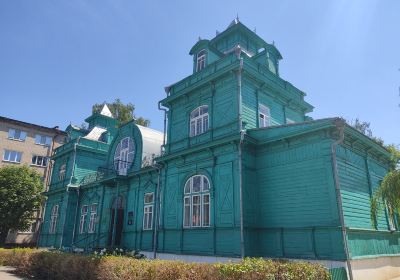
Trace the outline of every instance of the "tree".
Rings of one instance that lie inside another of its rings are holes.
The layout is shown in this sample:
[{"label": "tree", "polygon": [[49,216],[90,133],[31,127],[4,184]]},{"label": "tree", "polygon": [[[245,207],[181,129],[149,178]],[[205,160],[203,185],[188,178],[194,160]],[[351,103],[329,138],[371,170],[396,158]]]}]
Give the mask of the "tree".
[{"label": "tree", "polygon": [[[134,119],[135,119],[135,123],[146,127],[150,125],[150,120],[145,119],[141,117],[135,117],[134,113],[135,107],[132,103],[125,104],[118,98],[111,103],[106,103],[114,117],[118,120],[120,125],[124,124]],[[94,104],[92,108],[92,113],[100,112],[104,104],[104,103],[100,104]]]},{"label": "tree", "polygon": [[370,127],[370,122],[360,121],[357,117],[354,122],[350,122],[349,124],[357,130],[369,137],[376,142],[381,145],[384,145],[384,141],[381,138],[373,136],[372,131]]},{"label": "tree", "polygon": [[400,213],[400,171],[399,167],[400,159],[400,149],[393,144],[386,146],[387,150],[391,153],[391,157],[389,163],[389,170],[388,174],[384,177],[380,185],[376,191],[371,199],[371,219],[375,228],[377,224],[376,218],[378,211],[385,207],[387,208],[387,212],[391,221],[395,221],[394,220],[396,213]]},{"label": "tree", "polygon": [[42,194],[43,188],[43,183],[40,174],[27,166],[5,166],[0,169],[0,246],[4,244],[9,230],[26,230],[32,221],[32,216],[34,211],[40,208],[43,198]]}]

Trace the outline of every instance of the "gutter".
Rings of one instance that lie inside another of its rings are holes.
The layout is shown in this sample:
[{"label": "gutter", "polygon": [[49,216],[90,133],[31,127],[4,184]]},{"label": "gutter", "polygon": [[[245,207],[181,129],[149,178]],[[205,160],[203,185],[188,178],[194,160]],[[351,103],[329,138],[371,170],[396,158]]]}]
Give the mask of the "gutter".
[{"label": "gutter", "polygon": [[163,146],[161,148],[160,155],[163,155],[163,150],[165,150],[166,138],[166,126],[167,110],[166,108],[162,108],[161,101],[159,101],[158,104],[158,109],[162,111],[164,111],[164,115],[163,130]]},{"label": "gutter", "polygon": [[242,92],[241,94],[242,86],[242,82],[243,58],[240,57],[241,51],[241,47],[238,45],[235,50],[235,55],[236,53],[237,58],[240,62],[238,70],[236,74],[237,78],[237,89],[238,111],[238,125],[240,136],[240,140],[238,146],[238,161],[239,183],[239,192],[240,214],[240,244],[241,258],[243,259],[245,256],[244,232],[243,209],[243,182],[242,169],[243,171],[242,162],[242,146],[245,133],[242,126]]},{"label": "gutter", "polygon": [[340,182],[338,174],[337,160],[336,151],[337,146],[343,143],[344,137],[344,130],[345,126],[344,122],[340,120],[336,122],[336,127],[339,132],[339,139],[333,142],[331,146],[332,162],[333,173],[334,177],[334,181],[336,193],[336,197],[339,215],[340,222],[345,254],[348,273],[350,280],[353,280],[353,276],[348,245],[347,238],[347,230],[345,225],[341,192],[340,191]]},{"label": "gutter", "polygon": [[156,259],[157,255],[158,235],[159,222],[160,204],[160,190],[161,192],[160,183],[162,165],[157,164],[153,166],[158,169],[158,180],[156,189],[155,194],[155,204],[154,223],[153,242],[153,258]]}]

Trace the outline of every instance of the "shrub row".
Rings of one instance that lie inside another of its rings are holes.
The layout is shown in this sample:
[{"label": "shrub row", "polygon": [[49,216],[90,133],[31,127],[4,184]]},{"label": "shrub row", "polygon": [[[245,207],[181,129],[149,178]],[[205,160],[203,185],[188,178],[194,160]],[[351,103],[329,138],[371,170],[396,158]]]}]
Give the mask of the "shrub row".
[{"label": "shrub row", "polygon": [[267,279],[280,280],[298,280],[312,279],[325,280],[330,279],[328,271],[320,265],[303,262],[274,261],[257,258],[249,258],[237,263],[219,263],[215,264],[193,263],[188,263],[177,261],[172,261],[137,259],[125,257],[112,256],[98,257],[30,249],[0,249],[0,265],[14,266],[18,274],[27,277],[34,277],[38,279],[71,280],[103,280],[136,279],[145,280],[150,279],[171,280],[180,279],[184,280],[210,279],[223,280],[227,279],[232,280],[240,279],[249,280]]}]

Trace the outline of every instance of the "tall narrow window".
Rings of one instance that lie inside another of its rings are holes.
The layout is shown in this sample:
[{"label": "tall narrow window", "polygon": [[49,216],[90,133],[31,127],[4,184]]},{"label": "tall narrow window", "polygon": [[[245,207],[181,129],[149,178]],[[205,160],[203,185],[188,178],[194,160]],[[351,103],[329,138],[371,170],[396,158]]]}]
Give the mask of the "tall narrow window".
[{"label": "tall narrow window", "polygon": [[270,112],[269,108],[264,105],[260,104],[259,105],[259,127],[266,127],[270,126]]},{"label": "tall narrow window", "polygon": [[201,50],[197,55],[196,72],[200,71],[205,68],[206,64],[206,52],[205,50]]},{"label": "tall narrow window", "polygon": [[59,181],[63,181],[65,179],[66,169],[66,163],[62,163],[59,168],[59,170],[58,177]]},{"label": "tall narrow window", "polygon": [[59,206],[57,204],[52,207],[50,223],[49,232],[50,234],[54,234],[56,231],[57,222],[58,216],[58,210]]},{"label": "tall narrow window", "polygon": [[204,105],[197,108],[191,112],[190,117],[190,135],[191,137],[204,133],[208,131],[209,125],[209,121],[208,106]]},{"label": "tall narrow window", "polygon": [[183,226],[187,228],[198,227],[206,227],[210,226],[210,192],[209,194],[210,187],[209,182],[206,176],[202,175],[196,175],[190,178],[189,178],[185,185],[184,190],[184,203]]},{"label": "tall narrow window", "polygon": [[95,226],[97,215],[97,204],[92,204],[90,207],[90,216],[88,230],[89,233],[94,233],[95,231]]},{"label": "tall narrow window", "polygon": [[146,193],[144,196],[144,201],[143,228],[145,230],[150,230],[152,229],[153,221],[154,200],[154,193]]},{"label": "tall narrow window", "polygon": [[82,205],[81,212],[80,221],[79,232],[80,234],[84,233],[85,229],[86,216],[87,216],[88,211],[88,207],[89,206],[85,205],[83,207]]}]

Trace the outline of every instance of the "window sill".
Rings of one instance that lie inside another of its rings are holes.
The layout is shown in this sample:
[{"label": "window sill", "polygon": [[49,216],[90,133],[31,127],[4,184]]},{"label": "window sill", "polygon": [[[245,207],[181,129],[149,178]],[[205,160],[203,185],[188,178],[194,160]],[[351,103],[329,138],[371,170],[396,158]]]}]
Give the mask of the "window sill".
[{"label": "window sill", "polygon": [[46,168],[46,166],[38,165],[34,164],[30,164],[30,166],[35,167]]},{"label": "window sill", "polygon": [[20,139],[10,138],[6,138],[13,141],[21,142],[25,142],[25,138],[24,140]]},{"label": "window sill", "polygon": [[6,160],[2,160],[2,162],[13,164],[20,164],[21,162],[10,161]]},{"label": "window sill", "polygon": [[46,144],[35,143],[35,145],[43,146],[46,147],[50,147],[50,145]]}]

